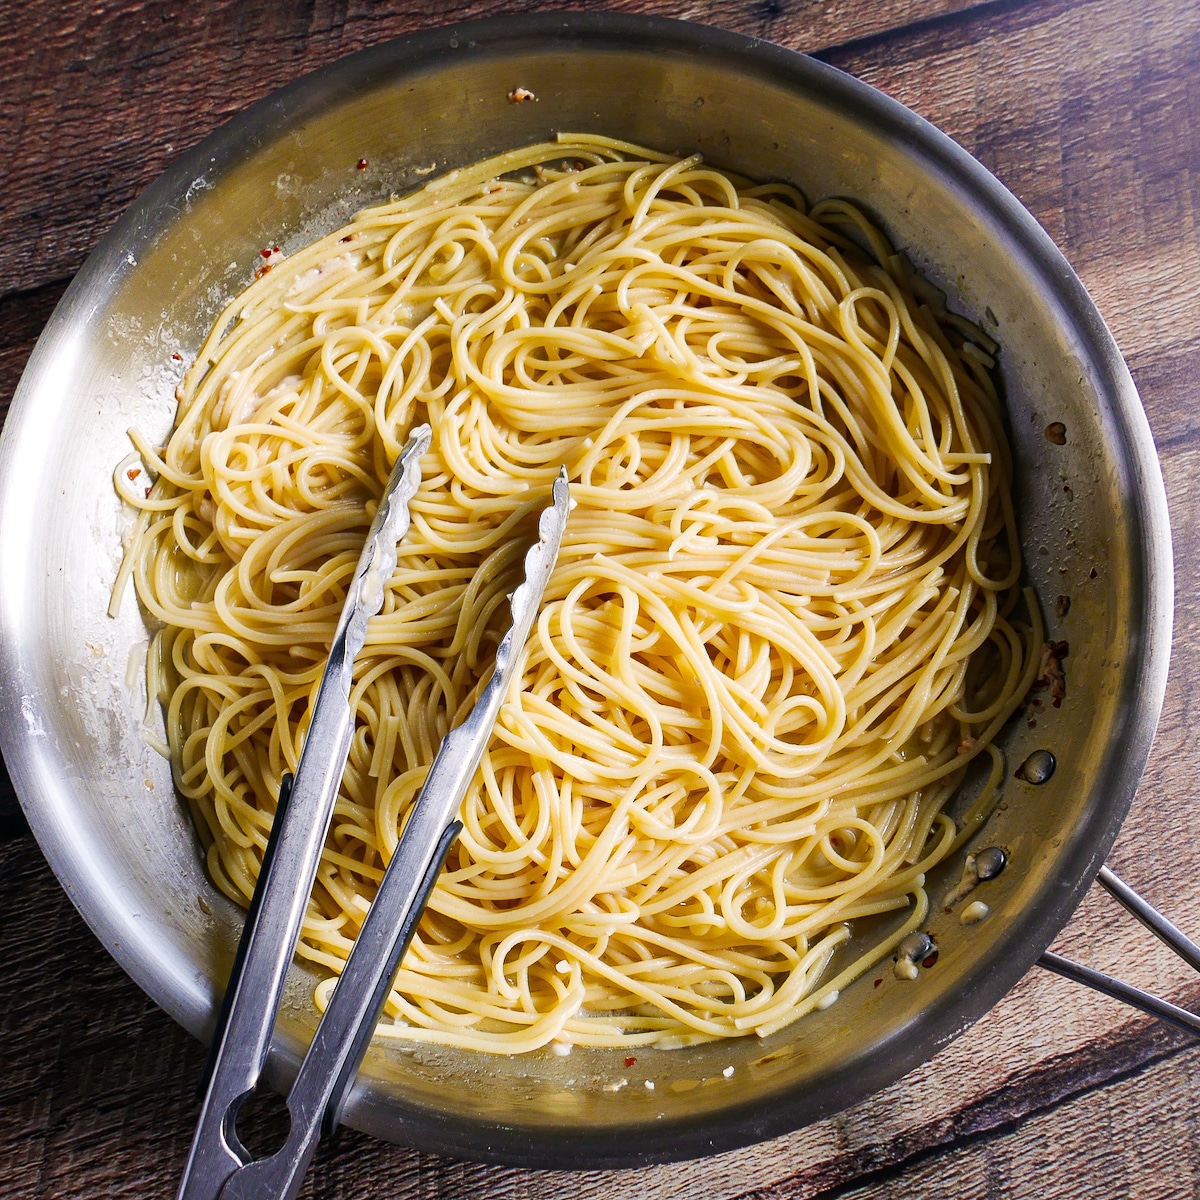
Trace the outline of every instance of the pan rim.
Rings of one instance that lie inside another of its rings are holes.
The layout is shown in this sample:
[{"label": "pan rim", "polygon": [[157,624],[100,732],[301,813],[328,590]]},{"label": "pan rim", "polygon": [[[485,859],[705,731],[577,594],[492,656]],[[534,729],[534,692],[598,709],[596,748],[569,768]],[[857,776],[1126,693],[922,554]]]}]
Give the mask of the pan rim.
[{"label": "pan rim", "polygon": [[[1006,229],[1045,291],[1056,300],[1103,385],[1129,477],[1131,542],[1139,548],[1130,624],[1138,640],[1121,687],[1128,702],[1109,759],[1107,799],[1095,798],[1075,838],[1063,844],[1054,869],[1061,886],[1047,905],[996,949],[1000,965],[948,1004],[923,1012],[920,1030],[899,1029],[873,1048],[873,1063],[851,1058],[821,1094],[781,1098],[778,1093],[690,1121],[576,1131],[459,1120],[401,1104],[383,1110],[367,1103],[353,1109],[354,1123],[368,1132],[447,1154],[527,1166],[626,1167],[713,1154],[791,1131],[877,1091],[925,1060],[981,1017],[1028,969],[1073,914],[1118,833],[1148,758],[1165,691],[1171,637],[1173,572],[1165,491],[1150,430],[1131,376],[1100,314],[1053,241],[1009,191],[959,145],[898,102],[833,67],[764,41],[688,22],[610,13],[570,13],[492,18],[429,30],[367,48],[301,78],[234,117],[168,168],[103,238],[72,282],[41,336],[18,387],[0,444],[0,540],[29,499],[8,483],[34,417],[33,398],[74,324],[85,319],[97,297],[134,269],[139,247],[153,239],[162,204],[204,171],[220,177],[259,144],[327,106],[375,85],[470,57],[584,47],[694,56],[807,92],[819,89],[825,102],[895,139]],[[104,945],[151,998],[194,1035],[207,1036],[211,1007],[201,980],[153,955],[153,946],[72,837],[70,814],[46,798],[52,784],[31,748],[21,712],[22,649],[15,642],[9,589],[0,587],[0,745],[33,833],[72,901]],[[272,1053],[272,1077],[285,1079],[295,1070],[296,1048],[277,1042]]]}]

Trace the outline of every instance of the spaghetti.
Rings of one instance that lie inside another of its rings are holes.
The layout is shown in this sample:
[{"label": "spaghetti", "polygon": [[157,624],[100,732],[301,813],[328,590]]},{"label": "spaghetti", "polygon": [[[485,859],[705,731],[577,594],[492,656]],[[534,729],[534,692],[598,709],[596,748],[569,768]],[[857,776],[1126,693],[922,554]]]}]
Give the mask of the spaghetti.
[{"label": "spaghetti", "polygon": [[[391,992],[379,1035],[515,1054],[555,1041],[629,1048],[773,1031],[826,1003],[926,918],[925,876],[986,818],[1003,766],[993,740],[1032,682],[1040,631],[1022,624],[1008,452],[991,371],[996,344],[945,306],[853,205],[836,199],[811,207],[787,184],[753,185],[704,165],[598,137],[571,135],[454,172],[279,261],[223,312],[180,387],[177,426],[161,452],[132,436],[156,483],[148,496],[117,483],[141,512],[116,592],[132,574],[143,608],[160,623],[151,660],[178,789],[192,804],[213,880],[242,905],[252,893],[283,773],[294,770],[328,646],[381,486],[411,427],[428,419],[434,432],[406,541],[354,674],[355,737],[298,953],[332,972],[315,993],[323,1007],[441,738],[469,707],[507,620],[507,597],[555,473],[566,463],[576,506],[522,667],[460,816],[464,825]],[[865,954],[840,954],[853,920],[901,909],[905,916]],[[970,761],[990,753],[992,779],[959,823],[947,811]]]}]

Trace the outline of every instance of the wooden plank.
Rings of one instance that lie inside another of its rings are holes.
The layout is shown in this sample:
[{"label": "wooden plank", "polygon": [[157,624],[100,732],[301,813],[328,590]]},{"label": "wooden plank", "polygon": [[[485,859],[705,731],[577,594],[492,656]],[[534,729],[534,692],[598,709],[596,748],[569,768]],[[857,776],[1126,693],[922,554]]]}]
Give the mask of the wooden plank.
[{"label": "wooden plank", "polygon": [[38,337],[65,290],[65,281],[59,281],[28,291],[13,293],[0,300],[0,423],[2,421],[28,358]]},{"label": "wooden plank", "polygon": [[[896,1170],[880,1171],[860,1185],[825,1193],[823,1199],[878,1200],[904,1195],[930,1200],[968,1200],[972,1198],[1029,1194],[1029,1182],[1035,1178],[1039,1200],[1075,1200],[1082,1195],[1115,1196],[1139,1200],[1172,1200],[1200,1194],[1200,1164],[1195,1153],[1195,1110],[1200,1088],[1200,1048],[1191,1048],[1166,1061],[1135,1072],[1107,1088],[1085,1092],[1068,1104],[1021,1122],[1004,1136],[981,1138]],[[792,1191],[769,1190],[755,1194],[755,1200],[774,1200],[803,1194]],[[1152,1136],[1146,1136],[1146,1110],[1156,1113]]]},{"label": "wooden plank", "polygon": [[[401,0],[382,9],[363,0],[276,1],[251,5],[221,0],[194,9],[166,0],[126,0],[100,5],[84,0],[42,5],[7,3],[0,5],[0,61],[12,65],[8,83],[0,92],[0,150],[6,162],[5,201],[0,217],[0,293],[39,286],[75,271],[103,231],[172,160],[241,109],[303,73],[363,47],[424,28],[507,13],[579,9],[578,0],[533,4],[525,0]],[[810,51],[972,6],[981,0],[884,0],[870,4],[841,0],[612,0],[587,7],[697,20]]]}]

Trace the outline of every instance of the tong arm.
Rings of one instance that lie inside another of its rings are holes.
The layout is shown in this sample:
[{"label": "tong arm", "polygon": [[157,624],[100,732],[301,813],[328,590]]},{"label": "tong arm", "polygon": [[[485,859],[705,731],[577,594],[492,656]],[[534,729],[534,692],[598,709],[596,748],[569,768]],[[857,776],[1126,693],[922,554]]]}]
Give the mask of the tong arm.
[{"label": "tong arm", "polygon": [[273,1155],[238,1167],[220,1192],[220,1200],[294,1200],[323,1131],[331,1134],[337,1123],[397,971],[452,842],[462,827],[455,817],[479,764],[508,691],[558,553],[570,504],[565,470],[554,483],[552,504],[542,511],[538,541],[525,556],[525,579],[510,598],[512,622],[497,648],[493,673],[466,719],[443,739],[419,796],[412,802],[402,834],[286,1102],[292,1122],[284,1145]]},{"label": "tong arm", "polygon": [[424,426],[412,435],[397,461],[374,518],[347,595],[315,701],[289,800],[277,812],[265,858],[213,1038],[208,1081],[201,1112],[178,1192],[178,1200],[215,1200],[226,1180],[250,1157],[236,1136],[237,1110],[255,1087],[264,1067],[290,961],[295,951],[353,735],[354,721],[348,702],[355,659],[365,640],[367,619],[381,608],[384,586],[397,562],[396,544],[408,528],[408,502],[420,483],[420,458],[430,443],[430,427]]}]

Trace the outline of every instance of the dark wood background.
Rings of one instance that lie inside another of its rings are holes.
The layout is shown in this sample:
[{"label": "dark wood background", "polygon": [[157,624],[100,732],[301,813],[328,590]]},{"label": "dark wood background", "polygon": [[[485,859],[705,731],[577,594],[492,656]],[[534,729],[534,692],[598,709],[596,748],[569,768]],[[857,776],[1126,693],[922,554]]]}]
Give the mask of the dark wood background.
[{"label": "dark wood background", "polygon": [[[1176,635],[1166,710],[1148,773],[1110,862],[1193,934],[1200,931],[1200,748],[1195,717],[1200,676],[1200,402],[1200,9],[1194,0],[727,0],[617,0],[599,7],[701,20],[815,54],[886,91],[945,129],[1002,179],[1033,212],[1082,275],[1132,366],[1157,440],[1172,510],[1177,578]],[[930,1063],[857,1108],[783,1139],[697,1163],[610,1174],[532,1172],[453,1162],[346,1133],[315,1162],[305,1197],[658,1200],[779,1200],[806,1197],[1179,1197],[1200,1195],[1200,1050],[1194,1041],[1037,969],[980,1023]],[[497,1],[367,0],[66,0],[62,3],[0,0],[0,403],[6,407],[34,342],[75,269],[125,205],[173,159],[236,111],[307,70],[387,37],[475,16],[585,6]],[[0,778],[0,902],[7,952],[0,975],[0,1198],[172,1196],[197,1112],[192,1092],[203,1051],[140,993],[90,935],[50,873],[24,823],[6,778]],[[1094,890],[1056,947],[1193,1006],[1200,1004],[1200,982]]]}]

